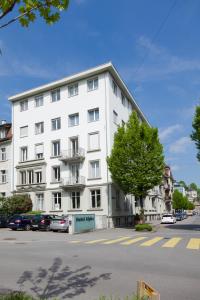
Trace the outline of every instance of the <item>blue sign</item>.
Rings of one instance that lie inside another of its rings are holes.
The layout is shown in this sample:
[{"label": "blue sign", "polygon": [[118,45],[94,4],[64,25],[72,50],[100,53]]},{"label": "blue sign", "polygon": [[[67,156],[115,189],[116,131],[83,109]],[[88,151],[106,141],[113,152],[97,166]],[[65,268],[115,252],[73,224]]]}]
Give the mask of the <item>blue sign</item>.
[{"label": "blue sign", "polygon": [[78,215],[73,215],[74,221],[74,231],[75,233],[79,233],[89,231],[95,230],[95,214],[76,214]]}]

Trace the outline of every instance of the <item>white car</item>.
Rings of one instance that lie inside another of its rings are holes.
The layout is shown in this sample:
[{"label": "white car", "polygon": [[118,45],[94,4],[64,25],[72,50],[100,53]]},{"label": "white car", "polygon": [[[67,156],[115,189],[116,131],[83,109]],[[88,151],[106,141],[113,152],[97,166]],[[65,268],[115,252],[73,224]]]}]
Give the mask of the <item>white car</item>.
[{"label": "white car", "polygon": [[161,223],[162,224],[172,224],[176,223],[176,218],[172,215],[174,214],[165,214],[162,216]]}]

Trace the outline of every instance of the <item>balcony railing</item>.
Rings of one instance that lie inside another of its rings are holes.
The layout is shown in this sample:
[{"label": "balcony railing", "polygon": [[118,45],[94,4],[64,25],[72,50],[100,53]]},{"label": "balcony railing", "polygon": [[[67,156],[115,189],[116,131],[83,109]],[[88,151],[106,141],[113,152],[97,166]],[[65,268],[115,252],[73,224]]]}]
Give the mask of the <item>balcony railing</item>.
[{"label": "balcony railing", "polygon": [[61,155],[60,160],[63,161],[67,162],[68,161],[74,162],[83,161],[85,158],[85,150],[83,148],[79,148],[76,150],[72,149],[64,150],[61,152]]},{"label": "balcony railing", "polygon": [[73,177],[63,178],[61,181],[60,186],[63,188],[84,188],[85,186],[85,178],[84,176],[81,176],[77,177]]}]

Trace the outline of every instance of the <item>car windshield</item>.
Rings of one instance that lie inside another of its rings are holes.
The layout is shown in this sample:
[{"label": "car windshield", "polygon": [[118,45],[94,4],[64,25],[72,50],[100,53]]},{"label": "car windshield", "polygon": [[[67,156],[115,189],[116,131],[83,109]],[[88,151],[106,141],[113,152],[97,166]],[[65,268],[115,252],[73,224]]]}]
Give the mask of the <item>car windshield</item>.
[{"label": "car windshield", "polygon": [[172,217],[172,215],[168,214],[164,215],[162,216],[164,217]]}]

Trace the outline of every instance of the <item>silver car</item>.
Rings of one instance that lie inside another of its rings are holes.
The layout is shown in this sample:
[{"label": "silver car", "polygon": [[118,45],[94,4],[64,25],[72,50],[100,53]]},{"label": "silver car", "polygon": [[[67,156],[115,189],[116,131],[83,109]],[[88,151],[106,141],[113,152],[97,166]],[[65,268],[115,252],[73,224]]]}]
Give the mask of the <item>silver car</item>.
[{"label": "silver car", "polygon": [[50,230],[54,231],[55,232],[57,231],[68,232],[69,224],[69,220],[68,216],[58,216],[54,218],[53,218],[50,225]]}]

